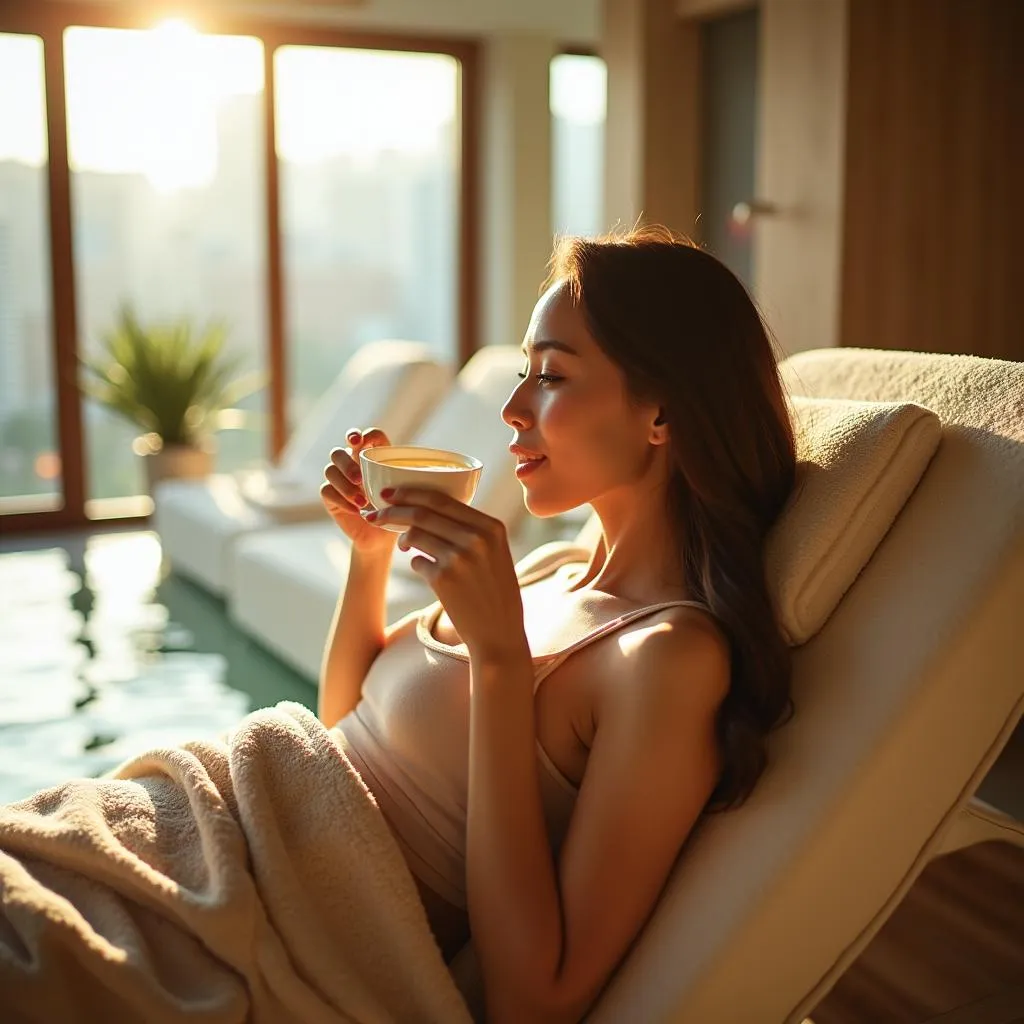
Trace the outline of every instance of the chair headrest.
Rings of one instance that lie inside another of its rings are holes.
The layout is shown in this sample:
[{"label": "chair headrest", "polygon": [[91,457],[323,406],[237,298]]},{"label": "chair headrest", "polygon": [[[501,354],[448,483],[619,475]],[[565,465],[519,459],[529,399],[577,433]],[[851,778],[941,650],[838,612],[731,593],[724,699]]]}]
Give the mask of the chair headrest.
[{"label": "chair headrest", "polygon": [[942,425],[937,413],[911,402],[876,402],[794,396],[789,400],[797,441],[797,477],[793,491],[766,539],[765,556],[766,578],[783,634],[791,645],[803,644],[820,630],[879,545],[920,480],[938,446]]}]

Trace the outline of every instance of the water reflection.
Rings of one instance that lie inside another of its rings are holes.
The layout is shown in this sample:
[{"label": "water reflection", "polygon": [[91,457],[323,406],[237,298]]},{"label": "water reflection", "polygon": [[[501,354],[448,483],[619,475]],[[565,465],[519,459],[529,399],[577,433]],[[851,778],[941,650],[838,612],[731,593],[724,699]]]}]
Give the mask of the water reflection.
[{"label": "water reflection", "polygon": [[232,727],[250,708],[288,698],[312,705],[314,688],[259,650],[228,623],[222,603],[174,577],[162,578],[160,546],[155,533],[137,532],[91,536],[84,544],[0,555],[0,803],[15,800],[74,776],[97,776],[144,749],[215,736]]}]

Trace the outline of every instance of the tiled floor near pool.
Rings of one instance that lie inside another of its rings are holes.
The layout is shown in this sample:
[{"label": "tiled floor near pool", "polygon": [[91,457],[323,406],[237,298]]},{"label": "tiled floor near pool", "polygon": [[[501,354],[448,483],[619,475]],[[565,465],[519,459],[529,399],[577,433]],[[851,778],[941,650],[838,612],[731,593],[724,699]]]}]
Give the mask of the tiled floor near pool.
[{"label": "tiled floor near pool", "polygon": [[191,584],[161,570],[161,551],[156,533],[133,530],[37,540],[22,544],[9,538],[0,549],[0,803],[12,801],[76,775],[96,776],[146,748],[217,735],[252,709],[287,699],[315,707],[315,686],[272,657],[228,621],[223,603]]}]

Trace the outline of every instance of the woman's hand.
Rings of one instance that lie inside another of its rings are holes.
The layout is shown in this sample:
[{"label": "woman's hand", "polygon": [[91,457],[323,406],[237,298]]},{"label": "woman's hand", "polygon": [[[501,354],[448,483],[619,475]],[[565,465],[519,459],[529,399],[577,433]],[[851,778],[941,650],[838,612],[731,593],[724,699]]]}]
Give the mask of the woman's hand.
[{"label": "woman's hand", "polygon": [[381,493],[392,505],[369,516],[371,522],[403,525],[409,528],[397,539],[400,549],[416,548],[431,557],[414,556],[410,567],[427,581],[443,605],[459,635],[473,657],[486,662],[500,663],[529,654],[524,627],[520,588],[503,523],[441,492],[403,487]]},{"label": "woman's hand", "polygon": [[386,446],[390,443],[385,433],[376,427],[363,431],[351,428],[346,435],[350,448],[336,448],[331,451],[331,462],[324,469],[324,481],[320,489],[321,498],[332,519],[350,539],[354,548],[362,552],[389,551],[394,545],[395,535],[372,525],[363,518],[359,511],[369,506],[363,487],[358,453],[365,448]]}]

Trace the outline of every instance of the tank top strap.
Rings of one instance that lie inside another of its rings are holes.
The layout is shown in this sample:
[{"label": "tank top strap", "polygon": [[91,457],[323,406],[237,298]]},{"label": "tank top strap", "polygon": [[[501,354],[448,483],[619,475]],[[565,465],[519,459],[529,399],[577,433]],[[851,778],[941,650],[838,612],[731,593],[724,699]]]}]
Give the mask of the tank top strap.
[{"label": "tank top strap", "polygon": [[643,607],[624,614],[613,619],[587,634],[564,650],[551,655],[536,665],[534,685],[534,693],[543,680],[575,653],[587,645],[612,633],[635,621],[671,607],[683,606],[694,607],[713,615],[710,608],[701,602],[689,600],[671,600]]}]

